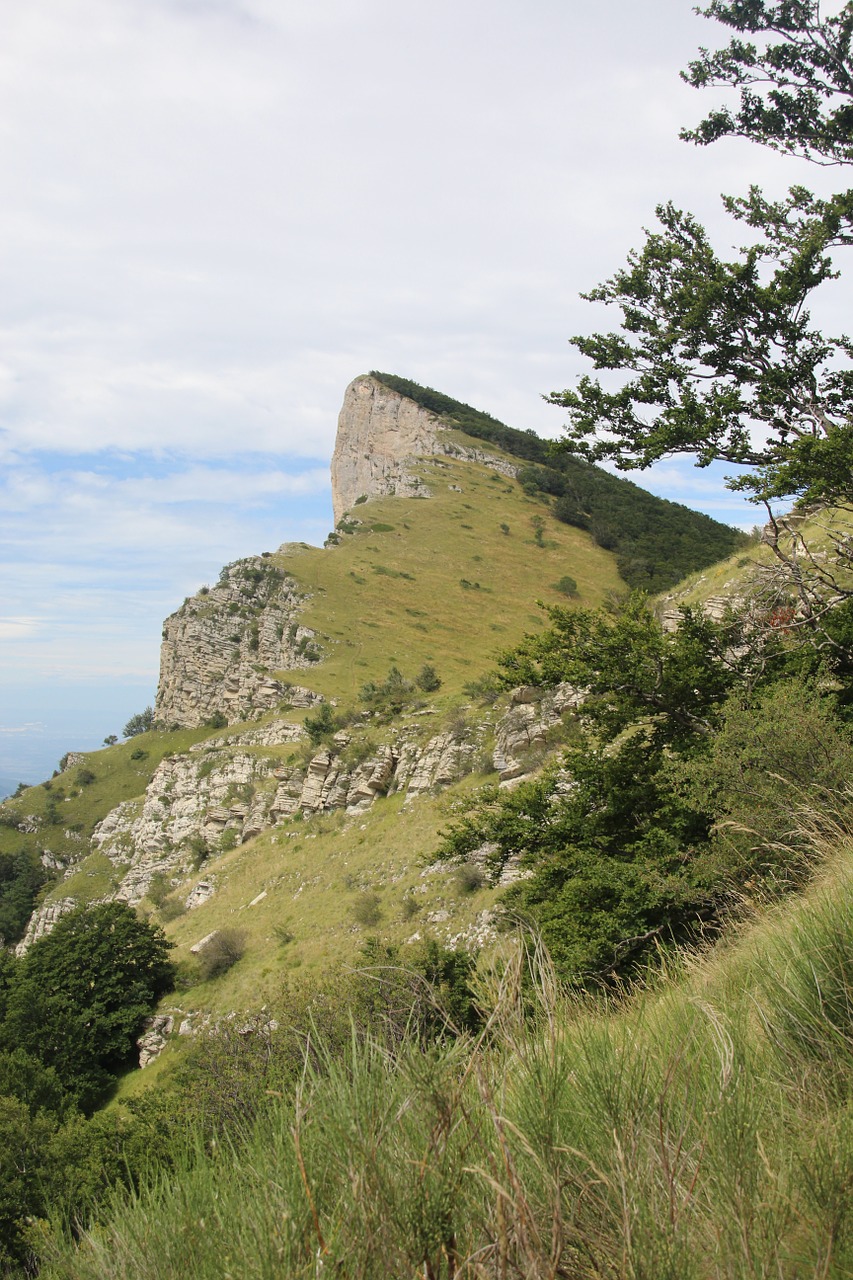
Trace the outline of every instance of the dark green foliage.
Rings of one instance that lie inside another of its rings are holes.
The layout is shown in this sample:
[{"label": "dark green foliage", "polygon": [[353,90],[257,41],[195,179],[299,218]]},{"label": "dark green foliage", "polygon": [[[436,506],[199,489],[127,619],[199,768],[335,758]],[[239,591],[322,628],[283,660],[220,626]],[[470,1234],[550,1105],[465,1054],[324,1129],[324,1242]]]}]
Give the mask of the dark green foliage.
[{"label": "dark green foliage", "polygon": [[424,664],[415,681],[418,687],[424,692],[435,692],[441,687],[442,681],[431,664]]},{"label": "dark green foliage", "polygon": [[214,729],[219,729],[227,727],[228,723],[227,716],[221,711],[216,711],[205,721],[205,725]]},{"label": "dark green foliage", "polygon": [[532,493],[543,493],[555,499],[553,513],[559,520],[591,532],[601,547],[617,552],[617,569],[629,587],[654,592],[666,589],[693,570],[703,568],[731,554],[747,540],[740,532],[678,504],[657,498],[626,480],[611,475],[577,457],[554,451],[554,446],[531,431],[518,431],[477,410],[408,380],[374,372],[377,380],[437,413],[468,434],[491,443],[530,465],[521,468],[517,479]]},{"label": "dark green foliage", "polygon": [[797,881],[803,870],[803,856],[793,841],[794,813],[809,797],[838,811],[838,794],[853,770],[853,748],[829,701],[795,679],[800,652],[791,637],[743,631],[736,620],[718,624],[684,609],[678,631],[666,634],[640,598],[631,599],[616,612],[550,608],[551,630],[529,639],[502,659],[507,684],[554,684],[564,680],[590,691],[583,710],[584,736],[563,755],[562,765],[508,793],[485,789],[470,814],[445,832],[441,856],[464,865],[474,851],[491,844],[487,867],[495,879],[510,859],[519,859],[528,874],[504,895],[507,906],[534,921],[562,973],[576,983],[632,973],[661,945],[703,936],[719,925],[747,885],[774,893]]},{"label": "dark green foliage", "polygon": [[85,1109],[94,1105],[133,1053],[135,1039],[157,999],[172,986],[173,967],[168,958],[169,945],[161,931],[144,922],[125,903],[111,903],[72,912],[61,919],[51,933],[32,945],[15,969],[9,989],[6,1016],[0,1037],[3,1048],[19,1047],[58,1073],[64,1087]]},{"label": "dark green foliage", "polygon": [[0,937],[5,945],[17,942],[22,936],[40,890],[48,880],[48,875],[40,861],[26,851],[22,850],[17,853],[0,853]]},{"label": "dark green foliage", "polygon": [[565,755],[565,766],[572,783],[564,787],[554,771],[509,793],[488,789],[473,813],[446,832],[440,856],[462,860],[486,843],[494,846],[489,861],[495,877],[511,858],[518,857],[529,876],[506,893],[505,902],[511,911],[533,919],[561,973],[574,982],[605,979],[610,973],[631,974],[657,943],[694,937],[701,921],[712,916],[716,897],[709,868],[697,859],[697,847],[707,835],[708,819],[678,799],[664,769],[664,751],[654,749],[646,735],[637,732],[618,750],[604,750],[589,738]]},{"label": "dark green foliage", "polygon": [[129,738],[148,731],[153,727],[154,717],[153,707],[148,706],[143,711],[132,716],[125,726],[122,732],[125,738]]},{"label": "dark green foliage", "polygon": [[399,947],[370,938],[362,947],[362,956],[366,966],[359,974],[352,993],[355,1016],[366,1027],[379,1024],[392,1042],[410,1035],[425,1043],[447,1034],[476,1031],[482,1022],[471,987],[476,961],[465,950],[451,951],[432,939],[407,946],[404,951]]},{"label": "dark green foliage", "polygon": [[76,776],[76,781],[79,786],[87,786],[96,781],[96,774],[90,769],[85,767],[78,770]]},{"label": "dark green foliage", "polygon": [[576,580],[569,575],[564,575],[558,582],[554,584],[554,589],[569,597],[575,597],[578,593],[578,585]]},{"label": "dark green foliage", "polygon": [[[728,213],[749,227],[749,245],[728,260],[717,255],[704,228],[691,215],[668,204],[657,208],[661,231],[647,234],[643,250],[630,253],[627,266],[585,297],[620,308],[621,330],[571,339],[596,368],[625,374],[623,386],[583,376],[575,388],[548,397],[570,411],[565,447],[591,460],[613,458],[620,469],[643,468],[674,453],[692,453],[700,467],[718,459],[749,469],[729,479],[729,487],[747,491],[755,503],[795,497],[809,501],[846,502],[853,491],[853,373],[848,366],[853,348],[846,335],[827,336],[811,324],[812,293],[839,275],[832,253],[853,243],[853,191],[819,197],[796,185],[783,200],[770,200],[755,186],[746,196],[722,198]],[[735,31],[728,47],[715,52],[702,49],[684,77],[694,87],[721,85],[739,90],[739,109],[717,108],[684,138],[703,144],[734,135],[827,165],[853,164],[852,4],[827,17],[816,0],[714,0],[701,12]],[[806,608],[815,606],[806,581],[799,592]]]},{"label": "dark green foliage", "polygon": [[26,1105],[32,1115],[46,1111],[61,1117],[72,1108],[67,1092],[54,1069],[43,1065],[40,1061],[19,1047],[0,1053],[0,1096],[14,1098]]},{"label": "dark green foliage", "polygon": [[728,875],[741,886],[747,881],[776,893],[800,882],[811,861],[811,846],[803,832],[803,811],[810,809],[819,827],[822,812],[832,821],[852,807],[847,789],[853,774],[853,741],[848,727],[835,716],[830,699],[797,679],[783,679],[753,697],[738,690],[721,709],[718,726],[705,752],[671,763],[671,775],[683,800],[714,819],[714,841],[722,853]]},{"label": "dark green foliage", "polygon": [[365,683],[360,692],[360,699],[372,710],[381,717],[392,717],[400,714],[404,708],[412,703],[416,684],[404,676],[397,666],[393,665],[384,681]]},{"label": "dark green foliage", "polygon": [[[678,745],[709,729],[716,710],[739,681],[750,679],[765,664],[774,640],[745,647],[741,626],[735,619],[725,624],[715,623],[689,609],[682,609],[679,629],[668,635],[651,612],[643,596],[632,597],[615,612],[547,607],[551,628],[527,639],[500,659],[505,686],[524,684],[550,686],[566,681],[591,692],[583,712],[609,740],[642,717],[650,715],[650,730],[655,744]],[[740,645],[738,658],[731,653],[734,644]]]},{"label": "dark green foliage", "polygon": [[340,728],[340,724],[336,717],[330,704],[325,702],[318,707],[316,714],[307,716],[303,723],[312,745],[317,746],[326,741]]},{"label": "dark green foliage", "polygon": [[[744,200],[726,200],[730,213],[762,232],[763,241],[731,260],[720,259],[697,219],[669,204],[657,209],[660,231],[647,234],[643,249],[630,254],[627,267],[585,296],[621,309],[621,331],[574,337],[571,342],[601,370],[622,370],[628,378],[615,392],[586,375],[573,388],[547,397],[570,412],[565,447],[593,462],[612,458],[621,470],[643,468],[674,453],[692,453],[702,467],[717,459],[751,470],[729,481],[730,487],[750,491],[756,500],[793,495],[826,499],[848,490],[853,461],[847,417],[853,398],[853,375],[838,363],[852,351],[846,338],[828,339],[812,327],[807,307],[812,291],[835,275],[828,251],[850,224],[853,194],[826,204],[797,189],[783,204],[770,204],[755,190]],[[764,262],[773,262],[769,280]]]},{"label": "dark green foliage", "polygon": [[[682,131],[682,138],[704,145],[728,136],[743,137],[782,152],[825,163],[853,163],[853,79],[850,72],[853,10],[847,2],[836,15],[823,16],[818,0],[715,0],[699,13],[717,20],[737,33],[726,48],[713,52],[702,49],[701,57],[691,63],[683,78],[694,87],[723,86],[738,88],[741,100],[735,113],[726,107],[713,110],[696,129]],[[766,44],[755,42],[748,37],[771,35]]]},{"label": "dark green foliage", "polygon": [[44,1112],[32,1116],[27,1106],[16,1098],[0,1096],[0,1272],[6,1275],[23,1275],[30,1251],[27,1242],[26,1220],[44,1213],[45,1201],[42,1173],[45,1149],[56,1126],[54,1118]]}]

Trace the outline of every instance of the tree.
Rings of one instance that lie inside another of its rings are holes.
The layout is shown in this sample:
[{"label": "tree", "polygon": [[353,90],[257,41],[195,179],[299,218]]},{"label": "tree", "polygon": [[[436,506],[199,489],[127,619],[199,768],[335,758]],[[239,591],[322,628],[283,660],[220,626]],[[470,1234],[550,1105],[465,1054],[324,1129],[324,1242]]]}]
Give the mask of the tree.
[{"label": "tree", "polygon": [[[723,197],[728,212],[751,231],[753,242],[729,259],[717,254],[704,227],[690,214],[665,203],[656,210],[660,229],[646,233],[645,247],[629,255],[627,267],[585,296],[621,309],[620,331],[571,339],[597,370],[620,371],[627,377],[615,391],[587,375],[573,388],[547,397],[570,412],[564,447],[594,461],[611,458],[621,470],[644,468],[678,452],[694,455],[700,468],[718,459],[747,470],[728,481],[767,508],[776,530],[774,549],[799,594],[804,617],[814,617],[817,598],[836,603],[853,592],[832,563],[821,565],[790,526],[780,523],[770,504],[783,499],[839,504],[853,500],[853,345],[846,336],[826,336],[812,324],[808,308],[817,288],[838,275],[834,252],[853,243],[853,191],[845,190],[823,200],[797,185],[780,201],[769,200],[756,187],[743,197]],[[764,38],[760,46],[737,35],[725,49],[713,54],[703,48],[684,76],[693,86],[722,85],[741,89],[739,110],[715,110],[685,138],[703,144],[732,134],[827,165],[853,163],[853,77],[850,54],[853,2],[834,18],[821,18],[818,0],[715,0],[701,12],[738,32]],[[850,550],[837,540],[834,555],[845,571],[853,568]]]},{"label": "tree", "polygon": [[114,902],[77,910],[61,918],[51,933],[34,943],[12,973],[1,1040],[3,1048],[20,1048],[57,1072],[64,1088],[77,1097],[84,1110],[95,1105],[117,1072],[131,1061],[136,1038],[158,998],[172,987],[174,969],[167,955],[171,946],[160,929],[145,923],[126,903]]},{"label": "tree", "polygon": [[152,706],[148,706],[142,712],[134,714],[129,720],[122,731],[125,738],[129,738],[151,730],[154,722],[154,714]]},{"label": "tree", "polygon": [[741,136],[776,150],[827,165],[853,162],[853,76],[850,69],[850,48],[853,29],[853,5],[847,2],[836,16],[821,17],[819,0],[714,0],[701,13],[740,33],[771,36],[762,48],[736,35],[725,49],[712,53],[703,48],[682,77],[693,87],[724,86],[740,88],[740,103],[736,113],[725,107],[714,110],[694,129],[681,131],[683,139],[705,145],[726,136]]}]

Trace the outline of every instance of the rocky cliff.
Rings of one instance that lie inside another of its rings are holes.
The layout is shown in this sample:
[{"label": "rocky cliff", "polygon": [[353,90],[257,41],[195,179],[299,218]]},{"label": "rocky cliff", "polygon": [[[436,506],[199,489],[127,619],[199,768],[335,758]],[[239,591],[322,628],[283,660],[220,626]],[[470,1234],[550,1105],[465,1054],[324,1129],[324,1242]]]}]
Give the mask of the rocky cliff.
[{"label": "rocky cliff", "polygon": [[518,467],[476,448],[463,448],[449,440],[445,425],[438,416],[368,375],[357,377],[347,388],[340,413],[331,470],[334,519],[337,526],[346,513],[363,499],[385,495],[429,497],[429,491],[414,469],[418,458],[434,455],[454,455],[481,462],[509,476],[515,476]]},{"label": "rocky cliff", "polygon": [[222,717],[224,723],[252,718],[282,706],[308,707],[317,697],[302,688],[292,688],[272,676],[273,671],[308,668],[321,659],[322,652],[311,630],[303,626],[298,617],[307,599],[294,582],[266,556],[239,561],[224,568],[216,587],[204,588],[164,622],[159,681],[155,709],[156,720],[165,726],[194,727]]},{"label": "rocky cliff", "polygon": [[441,452],[438,435],[442,425],[435,415],[386,387],[370,376],[357,377],[347,388],[339,417],[336,442],[331,465],[333,507],[335,524],[362,498],[390,494],[416,496],[424,491],[416,475],[411,473],[411,464],[417,457]]},{"label": "rocky cliff", "polygon": [[[408,717],[362,760],[349,732],[338,733],[333,741],[301,759],[285,759],[277,749],[306,739],[301,725],[276,719],[260,727],[207,740],[161,762],[142,798],[117,805],[96,827],[90,843],[65,870],[66,882],[90,853],[102,854],[112,866],[112,887],[103,899],[140,903],[158,880],[168,891],[179,890],[185,911],[204,905],[217,891],[218,874],[207,869],[218,853],[295,819],[302,820],[341,810],[351,817],[367,812],[379,797],[402,792],[406,808],[422,796],[440,791],[482,766],[499,772],[502,786],[512,786],[539,761],[529,755],[566,715],[578,711],[584,696],[568,684],[547,692],[525,686],[512,692],[507,709],[495,719],[489,713],[434,733],[420,712]],[[51,929],[59,918],[79,905],[73,895],[59,893],[34,913],[18,954]]]}]

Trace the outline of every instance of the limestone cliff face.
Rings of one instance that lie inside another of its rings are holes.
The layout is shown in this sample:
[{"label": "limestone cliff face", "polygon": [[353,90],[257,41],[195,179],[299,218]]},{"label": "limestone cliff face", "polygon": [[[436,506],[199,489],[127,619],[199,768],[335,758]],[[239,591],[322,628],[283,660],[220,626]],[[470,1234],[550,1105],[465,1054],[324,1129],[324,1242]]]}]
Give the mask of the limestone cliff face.
[{"label": "limestone cliff face", "polygon": [[335,524],[351,509],[359,498],[393,494],[409,496],[428,496],[427,492],[410,470],[411,464],[416,457],[443,452],[437,436],[442,424],[435,415],[369,376],[360,376],[347,387],[339,417],[336,443],[331,465],[333,507]]},{"label": "limestone cliff face", "polygon": [[437,455],[454,456],[481,463],[510,477],[515,476],[517,467],[476,447],[462,447],[447,438],[445,425],[439,417],[368,375],[357,377],[347,388],[339,417],[336,442],[331,465],[332,494],[335,525],[362,499],[388,495],[427,498],[431,492],[413,471],[418,458]]},{"label": "limestone cliff face", "polygon": [[164,622],[159,682],[155,708],[156,719],[167,726],[196,727],[219,713],[230,722],[257,716],[286,703],[300,706],[311,705],[295,694],[271,675],[270,671],[309,667],[322,656],[312,631],[298,620],[306,598],[289,577],[263,556],[226,566],[217,585],[194,596]]}]

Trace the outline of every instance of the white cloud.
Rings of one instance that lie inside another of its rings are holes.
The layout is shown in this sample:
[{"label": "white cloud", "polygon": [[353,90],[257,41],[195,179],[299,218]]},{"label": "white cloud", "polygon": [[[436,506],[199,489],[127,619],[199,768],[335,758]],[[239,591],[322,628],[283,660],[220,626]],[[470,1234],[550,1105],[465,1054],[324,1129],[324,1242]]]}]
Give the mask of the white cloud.
[{"label": "white cloud", "polygon": [[39,619],[35,617],[19,616],[0,616],[0,640],[9,638],[15,640],[23,639],[34,635],[39,628]]}]

